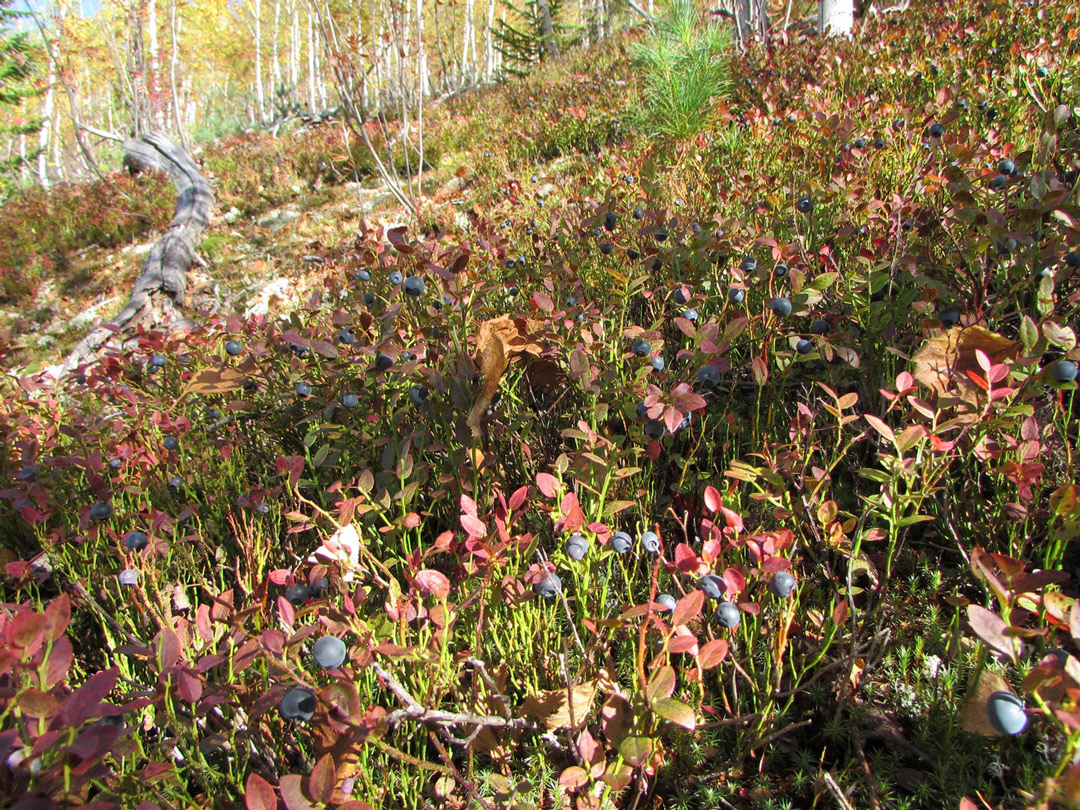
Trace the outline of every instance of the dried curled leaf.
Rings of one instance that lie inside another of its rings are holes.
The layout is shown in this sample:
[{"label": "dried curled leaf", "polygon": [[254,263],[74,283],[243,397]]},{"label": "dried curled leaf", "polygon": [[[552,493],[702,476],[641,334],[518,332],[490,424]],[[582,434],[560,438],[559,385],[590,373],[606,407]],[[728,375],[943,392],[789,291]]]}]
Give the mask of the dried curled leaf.
[{"label": "dried curled leaf", "polygon": [[566,689],[543,692],[536,696],[526,697],[522,707],[524,713],[539,720],[550,730],[562,728],[577,728],[583,725],[588,718],[597,692],[597,680],[593,679],[574,686],[570,691],[571,700]]},{"label": "dried curled leaf", "polygon": [[231,366],[222,365],[202,369],[194,374],[185,387],[183,395],[191,393],[206,395],[224,393],[242,388],[247,380],[247,375],[240,370]]},{"label": "dried curled leaf", "polygon": [[979,326],[953,328],[928,340],[913,358],[915,379],[940,395],[952,389],[963,402],[974,405],[981,392],[968,376],[969,371],[985,377],[975,352],[982,350],[994,365],[1019,357],[1020,345],[1014,341]]},{"label": "dried curled leaf", "polygon": [[1003,691],[1008,692],[1012,691],[1002,676],[985,668],[975,676],[978,680],[968,686],[970,690],[963,721],[963,727],[965,731],[986,736],[997,736],[1000,734],[991,725],[988,718],[987,701],[992,694]]},{"label": "dried curled leaf", "polygon": [[530,320],[503,315],[480,323],[477,339],[477,356],[481,379],[481,390],[466,420],[474,439],[480,440],[480,419],[490,405],[498,388],[498,383],[510,362],[527,355],[532,359],[538,358],[542,350],[534,337],[538,330],[537,324]]}]

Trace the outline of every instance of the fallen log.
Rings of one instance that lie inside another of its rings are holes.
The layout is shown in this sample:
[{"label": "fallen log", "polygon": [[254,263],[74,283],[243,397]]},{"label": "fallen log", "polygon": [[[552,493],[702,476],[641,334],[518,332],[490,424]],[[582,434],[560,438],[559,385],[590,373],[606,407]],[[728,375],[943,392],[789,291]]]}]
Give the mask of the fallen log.
[{"label": "fallen log", "polygon": [[196,240],[209,223],[214,204],[213,192],[208,181],[188,154],[164,134],[150,132],[138,139],[126,139],[123,143],[125,151],[124,166],[134,173],[152,168],[166,171],[179,192],[174,215],[167,231],[154,245],[144,260],[140,274],[134,283],[130,299],[113,318],[93,328],[67,357],[55,376],[59,377],[92,360],[110,337],[145,321],[174,328],[185,328],[191,325],[184,314],[187,273],[196,257],[195,248]]}]

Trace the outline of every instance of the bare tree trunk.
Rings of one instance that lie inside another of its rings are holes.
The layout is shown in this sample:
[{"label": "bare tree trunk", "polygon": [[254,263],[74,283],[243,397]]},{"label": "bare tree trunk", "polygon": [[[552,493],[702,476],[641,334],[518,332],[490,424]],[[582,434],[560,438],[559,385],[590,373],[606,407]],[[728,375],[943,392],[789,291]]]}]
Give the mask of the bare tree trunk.
[{"label": "bare tree trunk", "polygon": [[51,39],[45,38],[45,48],[48,55],[48,64],[46,80],[46,86],[40,115],[41,125],[38,135],[37,176],[37,182],[43,189],[47,189],[51,186],[48,174],[48,150],[50,135],[57,141],[59,136],[55,133],[55,125],[54,114],[55,108],[54,87],[56,82],[55,63],[55,44]]},{"label": "bare tree trunk", "polygon": [[293,103],[297,103],[297,97],[299,81],[300,33],[299,17],[296,0],[290,0],[289,8],[290,22],[289,55],[289,71],[290,99]]},{"label": "bare tree trunk", "polygon": [[152,126],[159,131],[164,130],[164,120],[160,81],[160,49],[158,35],[157,6],[156,0],[148,0],[147,13],[148,44],[149,50],[149,67],[147,79],[148,98],[151,116]]},{"label": "bare tree trunk", "polygon": [[262,8],[262,0],[254,0],[255,6],[254,32],[255,40],[255,60],[257,113],[260,122],[266,118],[266,100],[263,81],[262,50],[262,28],[261,24]]},{"label": "bare tree trunk", "polygon": [[488,83],[493,79],[495,68],[494,30],[495,14],[495,0],[488,0],[486,19],[486,24],[484,30],[483,42],[484,46],[484,61],[483,80]]},{"label": "bare tree trunk", "polygon": [[178,4],[179,0],[170,0],[170,29],[171,49],[169,70],[170,74],[170,91],[172,99],[171,105],[174,123],[181,146],[185,152],[190,152],[190,148],[182,119],[182,104],[177,77],[177,71],[179,60],[179,54],[178,50],[182,21],[179,15]]},{"label": "bare tree trunk", "polygon": [[549,0],[538,0],[538,5],[541,17],[541,25],[544,42],[544,46],[547,58],[552,59],[557,58],[558,54],[558,44],[555,36]]},{"label": "bare tree trunk", "polygon": [[308,19],[308,94],[309,108],[313,114],[319,109],[317,99],[315,80],[315,65],[316,37],[314,19],[314,12],[309,10]]},{"label": "bare tree trunk", "polygon": [[280,30],[281,0],[274,0],[274,12],[273,37],[271,53],[273,86],[272,93],[274,104],[278,103],[283,86],[283,76],[280,57]]},{"label": "bare tree trunk", "polygon": [[854,5],[853,0],[820,0],[818,29],[821,34],[831,34],[841,36],[849,36],[853,27],[854,17]]}]

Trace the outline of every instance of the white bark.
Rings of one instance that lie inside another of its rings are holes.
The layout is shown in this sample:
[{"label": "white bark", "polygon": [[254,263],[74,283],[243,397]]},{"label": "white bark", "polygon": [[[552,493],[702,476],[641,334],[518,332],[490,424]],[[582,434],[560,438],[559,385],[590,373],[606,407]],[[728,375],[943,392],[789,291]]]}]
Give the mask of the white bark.
[{"label": "white bark", "polygon": [[315,78],[315,55],[317,46],[313,11],[309,11],[308,20],[308,102],[310,111],[313,113],[319,109],[318,105]]},{"label": "white bark", "polygon": [[462,77],[461,86],[467,86],[476,81],[476,60],[477,56],[476,49],[475,20],[475,0],[466,0],[461,66]]},{"label": "white bark", "polygon": [[829,33],[833,35],[849,36],[853,27],[854,17],[854,5],[853,0],[820,0],[819,7],[819,17],[818,30],[823,34]]},{"label": "white bark", "polygon": [[[46,39],[45,46],[49,54],[46,86],[41,109],[41,127],[38,134],[37,176],[38,184],[46,190],[51,186],[48,174],[48,149],[50,137],[53,133],[55,108],[54,85],[56,81],[54,42],[50,39]],[[54,145],[58,138],[54,135]]]},{"label": "white bark", "polygon": [[148,0],[147,13],[148,44],[149,50],[148,90],[151,119],[155,128],[160,131],[164,129],[163,107],[162,103],[160,81],[160,48],[158,34],[158,26],[156,0]]},{"label": "white bark", "polygon": [[262,71],[262,31],[261,27],[262,5],[261,0],[255,0],[255,18],[254,23],[255,45],[256,98],[257,108],[257,116],[260,122],[265,119],[266,111],[266,102]]},{"label": "white bark", "polygon": [[280,56],[280,30],[281,0],[274,0],[274,15],[272,49],[272,72],[273,84],[272,93],[275,104],[278,100],[278,93],[282,90],[283,78]]}]

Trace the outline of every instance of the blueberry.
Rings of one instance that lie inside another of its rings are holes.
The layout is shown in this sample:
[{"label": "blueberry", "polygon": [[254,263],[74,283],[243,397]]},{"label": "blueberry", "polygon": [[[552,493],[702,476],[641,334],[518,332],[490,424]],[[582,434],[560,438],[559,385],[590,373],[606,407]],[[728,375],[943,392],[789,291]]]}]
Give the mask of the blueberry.
[{"label": "blueberry", "polygon": [[945,127],[939,123],[935,123],[929,126],[928,131],[929,136],[933,138],[940,138],[944,136],[945,132]]},{"label": "blueberry", "polygon": [[610,255],[613,249],[613,245],[609,242],[605,242],[600,245],[600,250],[603,255]]},{"label": "blueberry", "polygon": [[893,128],[898,130],[902,130],[905,126],[905,120],[901,118],[898,118],[893,121]]},{"label": "blueberry", "polygon": [[648,357],[651,353],[651,344],[646,340],[639,338],[632,343],[632,350],[634,354],[640,357]]},{"label": "blueberry", "polygon": [[1064,260],[1066,266],[1073,268],[1080,268],[1080,251],[1071,251],[1065,255]]},{"label": "blueberry", "polygon": [[341,666],[346,657],[347,649],[343,641],[335,636],[323,636],[314,643],[312,650],[313,659],[319,666],[325,669],[333,669]]},{"label": "blueberry", "polygon": [[167,359],[163,356],[159,354],[152,357],[150,361],[150,366],[158,368],[163,368],[167,363]]},{"label": "blueberry", "polygon": [[644,211],[640,208],[635,208],[632,215],[635,220],[641,220],[644,216]]},{"label": "blueberry", "polygon": [[650,264],[650,269],[654,271],[658,271],[662,269],[663,265],[663,259],[659,256],[654,256]]},{"label": "blueberry", "polygon": [[779,262],[774,269],[774,275],[777,277],[782,277],[786,276],[789,271],[789,267],[787,263],[783,262]]},{"label": "blueberry", "polygon": [[128,568],[122,570],[118,575],[118,583],[123,586],[134,586],[138,580],[138,571]]},{"label": "blueberry", "polygon": [[999,174],[993,177],[989,183],[989,187],[994,190],[1004,187],[1008,181],[1008,177],[1004,174]]},{"label": "blueberry", "polygon": [[710,389],[715,388],[720,382],[720,372],[713,366],[707,365],[699,369],[697,375],[697,379],[699,383],[703,388]]},{"label": "blueberry", "polygon": [[646,417],[648,408],[644,402],[639,402],[636,407],[636,413],[638,418],[643,419]]},{"label": "blueberry", "polygon": [[305,398],[310,396],[313,390],[311,385],[306,382],[301,382],[296,385],[295,390],[296,395],[301,398]]},{"label": "blueberry", "polygon": [[998,165],[998,171],[1003,175],[1014,176],[1017,172],[1017,168],[1014,161],[1007,159],[1001,161]]},{"label": "blueberry", "polygon": [[285,599],[293,605],[297,607],[303,606],[309,597],[310,593],[308,586],[302,583],[299,583],[287,588],[284,593]]},{"label": "blueberry", "polygon": [[36,465],[32,465],[21,468],[15,475],[15,478],[26,483],[34,483],[37,479],[38,469]]},{"label": "blueberry", "polygon": [[745,272],[752,272],[756,270],[757,266],[757,260],[751,256],[744,256],[740,263],[741,269]]},{"label": "blueberry", "polygon": [[745,291],[739,288],[731,287],[728,291],[728,299],[733,303],[738,304],[743,302],[745,298]]},{"label": "blueberry", "polygon": [[659,553],[661,544],[658,536],[655,532],[649,531],[645,531],[641,536],[640,540],[642,547],[647,553],[654,554]]},{"label": "blueberry", "polygon": [[515,259],[511,258],[507,258],[509,259],[504,260],[504,267],[507,269],[514,269],[516,265]]},{"label": "blueberry", "polygon": [[350,392],[345,392],[341,398],[341,403],[344,408],[355,408],[359,403],[359,398],[357,394]]},{"label": "blueberry", "polygon": [[403,283],[403,276],[400,271],[394,270],[389,275],[389,281],[391,285],[397,286]]},{"label": "blueberry", "polygon": [[1023,731],[1027,723],[1027,717],[1023,703],[1018,697],[1007,691],[998,691],[991,694],[987,700],[987,717],[992,727],[1000,733],[1015,735]]},{"label": "blueberry", "polygon": [[1049,70],[1043,66],[1039,66],[1036,70],[1036,75],[1040,78],[1046,78],[1049,74]]},{"label": "blueberry", "polygon": [[773,313],[779,317],[785,317],[790,315],[792,311],[792,305],[790,299],[783,297],[779,297],[771,299],[770,308]]},{"label": "blueberry", "polygon": [[630,535],[625,532],[618,532],[612,537],[611,544],[614,551],[619,554],[625,554],[632,548],[633,541]]},{"label": "blueberry", "polygon": [[665,427],[662,421],[655,419],[651,419],[645,424],[644,432],[647,438],[656,440],[661,439],[665,432]]},{"label": "blueberry", "polygon": [[680,423],[675,430],[676,434],[677,433],[690,427],[693,419],[693,413],[688,413],[683,416]]},{"label": "blueberry", "polygon": [[576,307],[578,302],[576,296],[569,296],[567,300],[567,306],[571,308]]},{"label": "blueberry", "polygon": [[586,556],[588,549],[588,541],[582,534],[574,534],[567,540],[567,553],[573,560],[578,561],[582,560]]},{"label": "blueberry", "polygon": [[664,612],[673,612],[677,604],[676,599],[671,594],[663,593],[658,596],[656,600],[657,603],[663,606]]},{"label": "blueberry", "polygon": [[380,352],[377,356],[375,366],[381,371],[386,371],[394,365],[394,360],[390,355]]},{"label": "blueberry", "polygon": [[178,476],[172,476],[166,484],[172,489],[177,490],[181,489],[183,485],[182,479]]},{"label": "blueberry", "polygon": [[730,629],[734,629],[739,626],[741,619],[741,614],[739,608],[734,604],[725,600],[717,608],[714,614],[714,621],[726,628]]},{"label": "blueberry", "polygon": [[546,578],[534,584],[534,591],[540,596],[546,599],[554,599],[562,589],[561,579],[554,573],[549,573]]},{"label": "blueberry", "polygon": [[816,335],[822,336],[830,334],[831,328],[830,323],[825,318],[819,318],[814,321],[811,326],[811,332]]},{"label": "blueberry", "polygon": [[681,317],[685,318],[693,323],[697,322],[699,318],[699,314],[696,309],[687,309],[682,312]]},{"label": "blueberry", "polygon": [[715,574],[705,574],[699,581],[699,587],[708,598],[716,600],[720,599],[726,591],[726,584],[722,577]]},{"label": "blueberry", "polygon": [[881,138],[876,138],[873,143],[874,147],[880,150],[886,148],[886,142]]},{"label": "blueberry", "polygon": [[604,226],[605,229],[610,232],[614,231],[617,223],[617,218],[614,212],[609,211],[605,213]]},{"label": "blueberry", "polygon": [[1051,366],[1050,371],[1054,380],[1060,383],[1065,383],[1074,381],[1077,377],[1078,373],[1078,367],[1076,362],[1069,360],[1059,360]]},{"label": "blueberry", "polygon": [[111,504],[106,502],[98,502],[93,504],[90,510],[90,516],[91,520],[101,522],[109,519],[113,515],[114,510]]},{"label": "blueberry", "polygon": [[309,589],[310,595],[314,597],[320,595],[328,589],[329,585],[329,581],[327,577],[321,577],[310,584]]},{"label": "blueberry", "polygon": [[940,313],[939,318],[944,328],[950,328],[958,325],[960,320],[960,314],[958,310],[954,308],[947,308]]},{"label": "blueberry", "polygon": [[648,360],[648,365],[658,372],[663,371],[665,364],[664,358],[660,355],[656,355]]},{"label": "blueberry", "polygon": [[794,592],[796,587],[796,580],[789,572],[779,572],[773,576],[768,586],[770,591],[776,596],[782,599],[790,598]]},{"label": "blueberry", "polygon": [[519,293],[519,288],[515,286],[511,286],[507,291],[508,295],[512,297],[516,297]]},{"label": "blueberry", "polygon": [[796,209],[803,214],[810,214],[813,209],[813,202],[811,198],[807,197],[800,197],[796,203]]},{"label": "blueberry", "polygon": [[292,689],[284,695],[279,705],[280,711],[284,719],[310,721],[317,706],[317,700],[315,695],[311,690],[301,687],[297,687]]},{"label": "blueberry", "polygon": [[635,261],[640,258],[640,254],[636,250],[632,249],[627,249],[627,256],[631,261]]},{"label": "blueberry", "polygon": [[225,352],[230,356],[237,356],[241,354],[243,350],[243,346],[239,341],[233,340],[228,340],[224,345]]},{"label": "blueberry", "polygon": [[113,469],[121,469],[123,466],[123,460],[117,457],[109,458],[108,465]]},{"label": "blueberry", "polygon": [[410,388],[409,395],[410,400],[416,405],[420,405],[426,400],[429,395],[428,389],[422,385],[415,385]]},{"label": "blueberry", "polygon": [[406,294],[415,297],[420,297],[424,294],[426,287],[425,282],[421,276],[411,276],[405,280],[403,288]]},{"label": "blueberry", "polygon": [[364,304],[369,306],[375,303],[375,298],[374,293],[368,292],[364,294],[362,299]]},{"label": "blueberry", "polygon": [[813,344],[810,340],[804,339],[800,339],[796,345],[796,351],[800,354],[809,354],[813,349]]},{"label": "blueberry", "polygon": [[854,148],[861,150],[865,148],[866,144],[866,140],[862,138],[857,138],[853,143]]},{"label": "blueberry", "polygon": [[179,446],[179,442],[177,438],[172,436],[166,436],[163,440],[163,446],[168,450],[173,451],[178,450]]},{"label": "blueberry", "polygon": [[654,237],[657,241],[665,241],[669,234],[667,228],[661,227],[655,232]]},{"label": "blueberry", "polygon": [[677,305],[683,305],[687,303],[687,298],[683,291],[684,290],[680,287],[675,290],[673,295],[673,299]]},{"label": "blueberry", "polygon": [[128,532],[123,539],[124,545],[129,551],[136,552],[141,550],[148,545],[147,535],[140,531],[134,530]]},{"label": "blueberry", "polygon": [[290,349],[296,356],[301,358],[307,355],[308,349],[305,347],[290,343]]},{"label": "blueberry", "polygon": [[355,333],[349,328],[343,328],[339,333],[338,340],[345,345],[352,345],[356,339]]},{"label": "blueberry", "polygon": [[370,272],[364,269],[357,270],[357,272],[355,277],[357,281],[365,282],[370,280],[371,277]]}]

